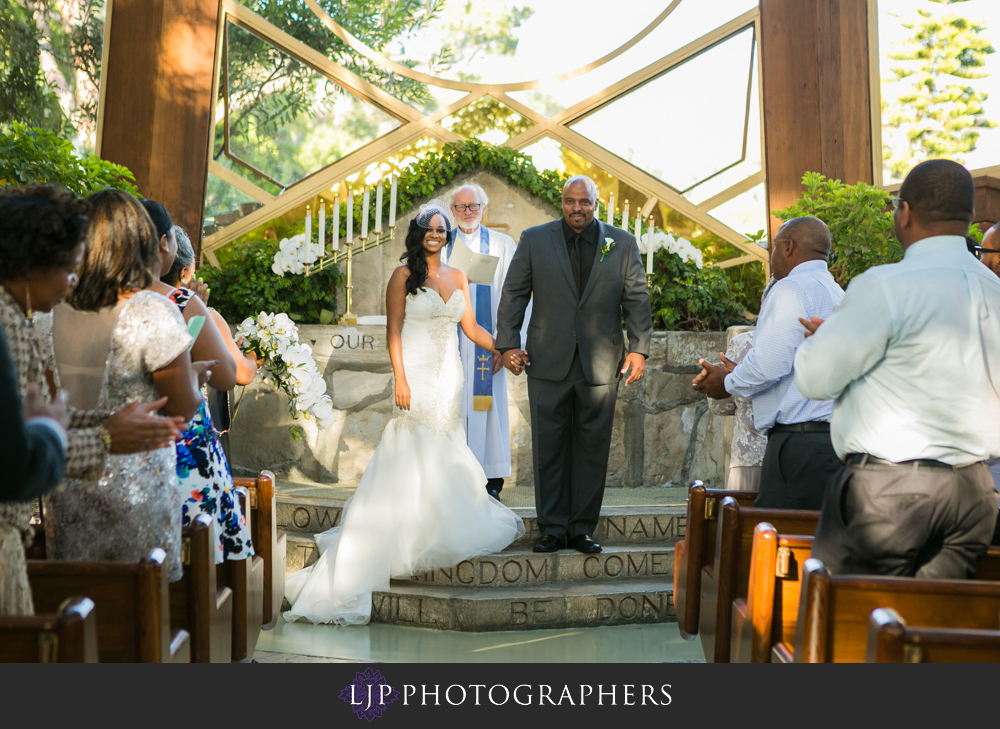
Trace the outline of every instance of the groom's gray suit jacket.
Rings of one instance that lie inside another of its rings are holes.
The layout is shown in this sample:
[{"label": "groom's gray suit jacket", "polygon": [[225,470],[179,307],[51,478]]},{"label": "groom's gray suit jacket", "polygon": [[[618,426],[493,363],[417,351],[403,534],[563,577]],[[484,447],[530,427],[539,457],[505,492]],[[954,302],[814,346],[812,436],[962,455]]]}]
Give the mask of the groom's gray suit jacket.
[{"label": "groom's gray suit jacket", "polygon": [[[523,230],[505,280],[498,309],[496,347],[500,350],[521,347],[520,334],[525,309],[533,295],[533,309],[524,346],[532,364],[525,370],[529,377],[559,382],[568,375],[577,345],[584,374],[588,382],[595,385],[611,384],[617,380],[626,354],[630,352],[648,356],[652,326],[650,304],[646,278],[634,236],[625,231],[598,221],[599,231],[593,267],[582,294],[578,292],[563,230],[562,219]],[[601,256],[607,237],[615,243],[602,261]],[[627,349],[623,340],[622,321],[623,315],[628,339]]]}]

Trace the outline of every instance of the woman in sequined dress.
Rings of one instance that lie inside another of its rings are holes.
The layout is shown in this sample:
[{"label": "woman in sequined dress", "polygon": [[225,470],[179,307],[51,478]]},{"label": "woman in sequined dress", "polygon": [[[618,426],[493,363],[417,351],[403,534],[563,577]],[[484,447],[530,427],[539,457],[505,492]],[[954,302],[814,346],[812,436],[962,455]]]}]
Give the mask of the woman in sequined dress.
[{"label": "woman in sequined dress", "polygon": [[[175,305],[163,296],[147,289],[153,283],[159,243],[152,223],[140,202],[127,193],[109,189],[91,195],[86,254],[80,270],[80,282],[64,303],[56,307],[50,317],[39,318],[39,340],[56,385],[68,391],[71,405],[85,409],[116,410],[137,399],[150,400],[167,396],[162,414],[192,419],[201,402],[200,384],[208,374],[208,363],[192,363],[188,350],[192,340]],[[106,456],[103,472],[98,479],[70,479],[44,500],[48,555],[53,559],[96,561],[139,561],[157,546],[166,550],[171,582],[182,577],[181,556],[181,498],[177,483],[174,446],[170,445],[144,453]]]},{"label": "woman in sequined dress", "polygon": [[474,343],[492,352],[494,340],[476,321],[469,299],[468,278],[460,271],[442,264],[439,257],[451,227],[443,203],[425,205],[409,226],[403,264],[393,273],[386,291],[388,345],[395,381],[395,410],[353,497],[345,504],[341,525],[316,536],[320,557],[316,564],[286,578],[286,594],[292,605],[284,619],[305,618],[315,623],[362,624],[369,622],[373,607],[373,593],[389,589],[390,579],[454,565],[466,559],[499,551],[525,533],[521,519],[485,491],[486,473],[468,446],[459,408],[465,378],[458,350],[457,323]]},{"label": "woman in sequined dress", "polygon": [[[235,490],[229,466],[214,427],[204,395],[197,412],[176,444],[176,465],[182,501],[182,526],[186,526],[202,512],[212,519],[215,563],[219,564],[228,559],[237,560],[253,556],[250,530]],[[206,306],[190,289],[176,287],[183,261],[194,257],[189,245],[185,257],[178,256],[180,241],[168,211],[159,203],[145,198],[143,203],[153,222],[160,241],[158,263],[153,290],[166,296],[177,306],[186,323],[194,316],[204,316],[205,321],[191,350],[193,359],[218,361],[207,384],[217,389],[230,390],[237,384],[237,367],[222,335],[214,323]]]}]

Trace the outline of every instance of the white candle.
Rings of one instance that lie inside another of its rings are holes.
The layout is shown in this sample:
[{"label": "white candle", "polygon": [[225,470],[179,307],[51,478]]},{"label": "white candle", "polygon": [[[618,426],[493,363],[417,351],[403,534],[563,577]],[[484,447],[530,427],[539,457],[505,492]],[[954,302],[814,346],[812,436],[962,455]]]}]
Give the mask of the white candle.
[{"label": "white candle", "polygon": [[339,250],[339,223],[340,213],[339,209],[340,205],[339,194],[336,194],[333,206],[333,217],[331,235],[331,248],[333,252]]},{"label": "white candle", "polygon": [[353,196],[353,190],[349,190],[347,200],[347,217],[346,244],[350,249],[353,243],[353,203],[354,205]]},{"label": "white candle", "polygon": [[641,226],[642,228],[641,219],[641,211],[638,211],[636,217],[634,227],[634,234],[637,240],[641,240]]},{"label": "white candle", "polygon": [[627,199],[623,208],[622,221],[622,229],[627,230],[628,226],[629,212],[629,203]]},{"label": "white candle", "polygon": [[388,224],[390,228],[394,228],[396,223],[397,186],[398,175],[393,175],[391,179],[390,201],[389,205]]},{"label": "white candle", "polygon": [[319,257],[322,258],[325,254],[325,235],[326,213],[326,204],[325,200],[321,200],[319,211],[318,232],[318,247]]},{"label": "white candle", "polygon": [[362,214],[362,218],[361,237],[367,241],[368,235],[369,213],[369,187],[365,184],[363,195],[363,200],[362,205],[363,209]]},{"label": "white candle", "polygon": [[608,202],[606,220],[607,224],[613,225],[614,221],[614,194],[610,192]]},{"label": "white candle", "polygon": [[306,208],[305,231],[305,239],[303,247],[304,260],[308,263],[311,262],[310,256],[311,244],[312,222],[312,213],[311,208],[308,204]]},{"label": "white candle", "polygon": [[383,184],[382,180],[379,180],[376,192],[376,206],[374,232],[379,235],[382,231],[382,218],[383,196]]},{"label": "white candle", "polygon": [[652,218],[650,218],[647,233],[648,238],[647,247],[647,264],[646,268],[647,276],[653,275],[653,257],[654,253],[653,248],[654,248],[653,241],[653,229]]}]

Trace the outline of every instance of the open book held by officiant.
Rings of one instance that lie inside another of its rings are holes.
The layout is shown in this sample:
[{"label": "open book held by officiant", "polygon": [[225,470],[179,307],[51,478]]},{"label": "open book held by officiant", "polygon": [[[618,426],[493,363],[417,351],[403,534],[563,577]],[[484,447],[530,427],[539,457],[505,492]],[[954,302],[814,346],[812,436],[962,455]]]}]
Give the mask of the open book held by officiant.
[{"label": "open book held by officiant", "polygon": [[482,253],[474,252],[465,245],[455,245],[447,264],[459,269],[465,273],[470,283],[474,284],[487,285],[491,284],[499,262],[500,257]]}]

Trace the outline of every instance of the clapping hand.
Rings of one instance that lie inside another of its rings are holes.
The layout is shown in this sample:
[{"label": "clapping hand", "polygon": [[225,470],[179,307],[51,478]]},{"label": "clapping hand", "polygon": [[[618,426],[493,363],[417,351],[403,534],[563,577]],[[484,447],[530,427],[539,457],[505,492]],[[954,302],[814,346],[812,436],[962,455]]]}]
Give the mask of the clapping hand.
[{"label": "clapping hand", "polygon": [[45,406],[40,404],[40,387],[35,383],[29,383],[27,387],[23,405],[25,420],[35,417],[47,417],[60,423],[65,431],[69,429],[69,415],[66,404],[68,397],[66,391],[60,391],[55,399]]},{"label": "clapping hand", "polygon": [[815,334],[819,327],[823,324],[825,320],[818,317],[810,317],[809,320],[802,318],[797,319],[800,321],[807,331],[805,337],[807,338]]},{"label": "clapping hand", "polygon": [[210,360],[208,361],[202,361],[192,362],[191,367],[198,377],[198,388],[203,386],[212,378],[212,368],[219,364],[221,360]]},{"label": "clapping hand", "polygon": [[114,454],[126,454],[147,451],[172,445],[187,423],[181,416],[167,417],[156,415],[155,411],[166,404],[168,398],[164,397],[154,401],[142,404],[137,400],[111,415],[104,423],[104,427],[111,439],[110,452]]},{"label": "clapping hand", "polygon": [[702,358],[698,359],[698,364],[702,367],[702,371],[696,376],[692,383],[693,389],[704,393],[714,399],[723,399],[729,397],[730,393],[725,389],[725,376],[732,371],[731,367],[735,367],[734,363],[722,355],[723,364],[715,365]]},{"label": "clapping hand", "polygon": [[208,304],[210,290],[207,284],[199,279],[190,279],[185,286],[201,299],[203,303]]}]

